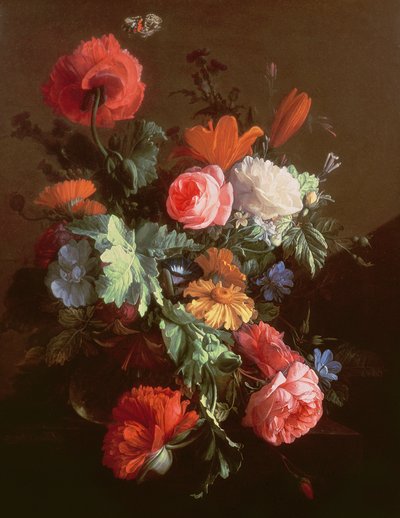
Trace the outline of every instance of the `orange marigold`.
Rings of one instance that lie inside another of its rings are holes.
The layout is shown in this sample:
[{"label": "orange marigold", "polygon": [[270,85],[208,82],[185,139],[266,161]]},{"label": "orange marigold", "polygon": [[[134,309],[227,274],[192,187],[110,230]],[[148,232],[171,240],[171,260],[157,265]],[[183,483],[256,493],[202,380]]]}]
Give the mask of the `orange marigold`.
[{"label": "orange marigold", "polygon": [[172,155],[173,157],[190,156],[203,163],[220,166],[223,171],[229,170],[234,164],[245,156],[252,153],[251,147],[259,136],[263,136],[264,132],[261,128],[255,126],[251,128],[239,137],[237,119],[232,116],[225,115],[220,118],[215,128],[212,121],[209,121],[208,128],[198,125],[186,130],[184,136],[187,146],[177,148]]},{"label": "orange marigold", "polygon": [[200,279],[196,281],[191,282],[184,292],[184,296],[190,296],[195,298],[185,308],[198,319],[204,319],[205,323],[211,327],[217,329],[223,326],[227,330],[237,330],[244,323],[248,323],[253,314],[254,306],[254,301],[245,294],[239,286],[224,287],[221,282],[215,284],[213,281]]},{"label": "orange marigold", "polygon": [[208,279],[212,279],[216,282],[220,281],[224,287],[228,287],[232,285],[245,289],[246,277],[236,265],[231,264],[233,260],[233,255],[231,251],[225,248],[219,249],[212,247],[203,254],[197,257],[195,261],[202,269],[204,273],[203,278]]},{"label": "orange marigold", "polygon": [[51,209],[60,210],[71,213],[76,216],[80,216],[102,214],[104,214],[108,211],[104,205],[96,201],[87,199],[96,192],[96,188],[92,181],[83,179],[77,180],[67,180],[45,188],[38,196],[35,201],[36,204],[44,206]]}]

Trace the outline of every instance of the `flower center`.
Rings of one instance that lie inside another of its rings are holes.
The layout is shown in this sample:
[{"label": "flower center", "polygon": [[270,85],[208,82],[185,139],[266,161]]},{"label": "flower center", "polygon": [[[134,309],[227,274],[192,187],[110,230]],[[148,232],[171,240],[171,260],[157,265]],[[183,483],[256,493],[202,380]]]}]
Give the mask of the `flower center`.
[{"label": "flower center", "polygon": [[224,304],[228,304],[231,303],[232,299],[232,294],[230,290],[226,288],[222,287],[215,287],[211,292],[211,298],[216,302]]}]

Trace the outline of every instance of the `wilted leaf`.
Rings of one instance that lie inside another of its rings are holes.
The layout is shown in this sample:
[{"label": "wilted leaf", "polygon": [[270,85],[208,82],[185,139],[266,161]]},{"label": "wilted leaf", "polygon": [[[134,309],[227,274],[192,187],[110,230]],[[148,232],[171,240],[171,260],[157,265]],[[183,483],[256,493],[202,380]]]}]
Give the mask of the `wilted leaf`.
[{"label": "wilted leaf", "polygon": [[74,358],[79,352],[82,342],[81,332],[73,328],[63,330],[60,334],[52,338],[48,344],[46,350],[45,360],[48,366],[59,365],[63,365]]}]

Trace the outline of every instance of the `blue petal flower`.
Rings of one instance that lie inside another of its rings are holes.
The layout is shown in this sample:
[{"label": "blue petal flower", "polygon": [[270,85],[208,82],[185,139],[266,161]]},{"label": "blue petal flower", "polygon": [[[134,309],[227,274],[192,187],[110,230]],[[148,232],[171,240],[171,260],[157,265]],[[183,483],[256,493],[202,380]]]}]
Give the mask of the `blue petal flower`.
[{"label": "blue petal flower", "polygon": [[255,281],[258,286],[262,286],[263,295],[266,301],[272,301],[281,302],[285,295],[289,295],[294,284],[293,279],[294,275],[292,271],[286,268],[284,262],[280,261],[269,268],[263,276]]},{"label": "blue petal flower", "polygon": [[71,240],[65,245],[61,247],[58,253],[58,261],[51,263],[44,283],[49,287],[55,297],[61,299],[66,307],[78,307],[92,304],[96,302],[97,296],[94,285],[94,278],[88,274],[97,266],[98,261],[95,257],[90,257],[92,250],[87,240],[83,239],[78,242]]},{"label": "blue petal flower", "polygon": [[181,284],[195,280],[199,278],[204,273],[198,264],[184,257],[179,257],[175,258],[166,259],[162,264],[170,271],[172,279],[173,284],[177,286]]},{"label": "blue petal flower", "polygon": [[337,374],[341,371],[342,367],[341,363],[333,360],[333,354],[331,350],[327,348],[322,354],[320,349],[316,348],[313,352],[314,352],[314,369],[318,374],[322,382],[329,388],[331,384],[331,381],[337,381],[338,379]]}]

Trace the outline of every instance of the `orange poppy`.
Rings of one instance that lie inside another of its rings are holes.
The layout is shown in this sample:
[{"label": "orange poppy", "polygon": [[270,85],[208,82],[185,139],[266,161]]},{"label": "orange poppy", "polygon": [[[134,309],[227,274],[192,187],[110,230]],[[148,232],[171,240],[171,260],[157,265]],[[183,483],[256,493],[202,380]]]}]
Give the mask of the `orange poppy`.
[{"label": "orange poppy", "polygon": [[184,136],[187,146],[179,147],[173,152],[172,157],[190,156],[203,163],[216,165],[220,166],[223,171],[229,170],[232,165],[247,155],[252,153],[251,147],[254,143],[256,139],[264,134],[263,130],[255,125],[239,137],[237,119],[232,116],[225,115],[221,117],[214,130],[213,122],[209,120],[208,128],[198,125],[186,130]]},{"label": "orange poppy", "polygon": [[59,182],[52,186],[47,186],[38,196],[35,201],[36,204],[44,206],[51,209],[60,209],[78,216],[104,214],[108,211],[103,204],[93,200],[86,199],[96,192],[96,188],[92,181],[83,179],[78,180],[67,180],[63,182]]},{"label": "orange poppy", "polygon": [[306,93],[297,93],[298,91],[295,87],[281,102],[277,110],[271,127],[269,144],[271,148],[276,148],[282,145],[297,132],[304,123],[308,115],[311,105],[311,100]]}]

